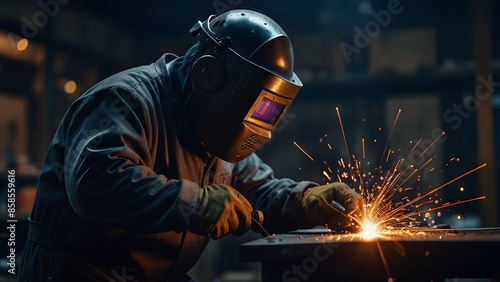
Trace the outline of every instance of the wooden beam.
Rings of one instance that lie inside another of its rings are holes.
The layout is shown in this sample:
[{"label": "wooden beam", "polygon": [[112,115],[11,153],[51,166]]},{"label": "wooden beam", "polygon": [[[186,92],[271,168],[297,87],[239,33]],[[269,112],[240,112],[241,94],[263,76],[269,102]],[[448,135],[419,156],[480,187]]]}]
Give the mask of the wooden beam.
[{"label": "wooden beam", "polygon": [[481,215],[484,226],[498,226],[498,207],[496,169],[495,158],[494,121],[492,101],[493,92],[492,77],[492,49],[491,26],[491,17],[490,0],[471,0],[472,10],[473,37],[474,57],[476,68],[475,95],[478,107],[476,112],[477,122],[477,137],[478,163],[487,163],[487,166],[479,171],[479,191],[487,197],[481,204]]}]

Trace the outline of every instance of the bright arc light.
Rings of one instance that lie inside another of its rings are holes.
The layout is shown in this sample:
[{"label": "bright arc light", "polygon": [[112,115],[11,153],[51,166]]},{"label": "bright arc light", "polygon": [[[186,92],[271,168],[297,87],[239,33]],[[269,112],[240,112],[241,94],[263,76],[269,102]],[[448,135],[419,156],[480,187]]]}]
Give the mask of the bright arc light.
[{"label": "bright arc light", "polygon": [[362,225],[361,226],[361,231],[358,235],[363,238],[363,239],[368,240],[372,239],[378,236],[378,225],[370,221],[364,221]]}]

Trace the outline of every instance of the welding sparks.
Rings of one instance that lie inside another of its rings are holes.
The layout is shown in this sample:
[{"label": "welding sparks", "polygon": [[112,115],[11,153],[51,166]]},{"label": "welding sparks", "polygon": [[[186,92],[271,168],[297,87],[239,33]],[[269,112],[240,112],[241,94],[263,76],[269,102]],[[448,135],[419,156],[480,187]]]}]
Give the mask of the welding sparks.
[{"label": "welding sparks", "polygon": [[365,150],[365,140],[363,137],[362,142],[362,149],[363,159],[367,158],[366,157]]},{"label": "welding sparks", "polygon": [[293,142],[296,147],[300,149],[298,150],[301,150],[311,161],[315,160],[303,149],[294,141],[295,142]]},{"label": "welding sparks", "polygon": [[[487,165],[483,164],[426,193],[418,195],[412,199],[405,197],[398,202],[394,203],[394,198],[397,193],[403,191],[402,187],[393,180],[388,182],[387,179],[401,179],[401,175],[395,171],[390,174],[388,174],[382,185],[374,188],[375,192],[368,189],[362,188],[361,195],[363,195],[366,202],[365,208],[361,217],[357,219],[361,223],[360,227],[361,231],[360,236],[365,239],[372,239],[380,235],[400,234],[405,231],[409,230],[413,227],[417,227],[420,222],[416,218],[419,214],[424,214],[426,218],[430,217],[429,212],[446,208],[457,205],[479,200],[485,199],[485,196],[481,196],[470,199],[462,200],[452,203],[448,202],[440,204],[438,200],[433,200],[430,196],[451,183]],[[423,207],[430,204],[434,204],[437,206],[424,209],[423,211]]]},{"label": "welding sparks", "polygon": [[323,175],[326,177],[327,177],[328,180],[331,181],[331,178],[326,171],[323,171]]},{"label": "welding sparks", "polygon": [[[438,191],[447,187],[454,182],[486,166],[486,164],[480,165],[454,178],[435,188],[430,187],[428,192],[423,191],[408,186],[411,181],[420,181],[422,172],[427,171],[431,172],[435,170],[434,165],[430,165],[436,156],[429,156],[432,148],[446,134],[443,132],[433,140],[425,140],[421,138],[415,142],[409,141],[413,145],[406,158],[394,160],[395,164],[389,169],[384,169],[382,163],[388,163],[391,157],[395,156],[396,151],[389,147],[389,140],[392,135],[401,112],[399,109],[391,128],[388,139],[382,152],[380,160],[380,165],[370,172],[363,172],[362,163],[349,153],[345,131],[339,109],[335,108],[345,147],[347,159],[341,158],[337,161],[340,168],[337,172],[337,177],[340,182],[352,182],[351,187],[361,194],[364,201],[364,210],[359,214],[349,216],[359,227],[360,233],[353,235],[367,240],[371,240],[380,236],[395,234],[405,234],[421,224],[422,220],[434,224],[435,222],[431,218],[430,212],[443,209],[462,204],[484,199],[484,196],[461,200],[451,203],[436,199]],[[332,170],[328,166],[328,171],[323,169],[323,174],[328,181],[332,180]],[[365,145],[365,139],[361,139],[363,160],[366,158]],[[295,141],[294,143],[309,159],[313,160]],[[413,193],[417,193],[413,196],[409,196],[403,193]],[[453,158],[449,161],[459,161],[459,158]],[[419,219],[420,215],[424,215],[423,219]],[[462,186],[459,191],[464,191]],[[327,143],[331,151],[330,143]],[[440,211],[438,217],[442,216]]]},{"label": "welding sparks", "polygon": [[[396,233],[416,227],[421,223],[416,218],[421,214],[425,214],[425,220],[430,218],[430,212],[461,204],[484,199],[484,196],[459,201],[452,203],[447,202],[443,203],[432,197],[437,196],[437,192],[454,182],[486,166],[485,163],[466,172],[435,188],[431,187],[429,192],[418,193],[413,198],[406,196],[399,200],[395,200],[405,191],[409,191],[412,187],[405,187],[406,183],[413,179],[419,181],[420,177],[419,173],[433,161],[433,156],[426,160],[420,158],[429,153],[431,149],[445,133],[443,132],[439,136],[423,149],[421,153],[417,152],[417,147],[423,145],[423,139],[418,140],[411,150],[407,158],[398,159],[393,168],[384,172],[382,165],[377,168],[379,173],[378,182],[374,176],[368,181],[363,178],[365,174],[361,172],[361,163],[353,158],[356,164],[356,169],[351,169],[349,177],[356,185],[357,189],[365,201],[365,206],[362,214],[356,220],[360,222],[361,236],[366,239],[371,239],[381,234]],[[387,163],[394,150],[390,149],[388,140],[382,153],[381,164],[384,156]],[[416,155],[421,161],[419,165],[413,165],[407,160]],[[393,132],[401,111],[400,109],[396,116],[389,134],[389,139]],[[342,131],[343,127],[338,109],[337,112]],[[435,207],[427,207],[432,204]],[[343,135],[346,141],[345,132]]]},{"label": "welding sparks", "polygon": [[[444,202],[437,197],[440,190],[451,186],[452,183],[486,166],[483,164],[469,170],[434,188],[430,186],[425,188],[420,182],[423,174],[443,170],[430,163],[437,158],[432,155],[432,149],[445,134],[444,131],[433,140],[409,140],[412,147],[406,157],[400,156],[398,160],[396,153],[401,151],[389,147],[389,140],[392,135],[401,112],[400,109],[394,120],[385,146],[380,156],[380,162],[378,166],[372,167],[366,153],[365,144],[365,138],[361,139],[362,160],[358,160],[355,155],[350,153],[340,111],[336,108],[337,115],[345,148],[346,156],[340,157],[337,163],[339,168],[336,172],[329,167],[326,161],[322,162],[328,169],[322,171],[328,182],[334,179],[336,174],[338,181],[347,183],[360,194],[364,202],[361,212],[347,213],[342,209],[332,207],[335,211],[344,215],[351,219],[352,226],[356,226],[359,232],[338,235],[370,241],[375,241],[378,251],[389,281],[395,281],[380,243],[380,239],[413,236],[418,236],[422,234],[422,223],[435,227],[436,222],[431,218],[431,212],[437,211],[437,218],[442,216],[441,210],[458,205],[485,199],[485,195],[454,202]],[[404,257],[406,251],[404,246],[395,240],[391,240],[393,250]],[[300,150],[313,162],[312,157],[294,141],[295,146]],[[460,158],[450,158],[450,162],[459,162]],[[383,166],[391,161],[394,165],[388,168]],[[462,220],[461,215],[456,215],[456,220]],[[328,148],[332,150],[330,142],[326,141]],[[418,183],[417,187],[411,187],[411,183]],[[459,191],[463,193],[464,187],[460,186]],[[430,256],[429,251],[425,251],[425,256]],[[364,171],[364,165],[368,167],[368,171]],[[373,138],[373,143],[377,143],[377,139]],[[326,198],[322,200],[330,204]],[[360,162],[365,160],[366,164]],[[320,143],[326,140],[321,139]]]}]

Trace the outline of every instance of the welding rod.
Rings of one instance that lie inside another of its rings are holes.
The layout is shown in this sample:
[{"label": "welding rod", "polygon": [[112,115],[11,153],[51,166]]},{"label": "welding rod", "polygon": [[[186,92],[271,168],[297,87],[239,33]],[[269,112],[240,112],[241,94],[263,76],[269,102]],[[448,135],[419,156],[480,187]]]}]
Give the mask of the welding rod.
[{"label": "welding rod", "polygon": [[264,216],[262,211],[260,210],[255,210],[251,212],[251,215],[252,219],[256,221],[260,224],[262,224],[264,220]]},{"label": "welding rod", "polygon": [[257,232],[263,236],[265,237],[270,236],[271,236],[269,232],[262,226],[262,224],[264,220],[264,215],[262,211],[260,210],[255,210],[251,212],[252,222],[252,226],[258,230]]}]

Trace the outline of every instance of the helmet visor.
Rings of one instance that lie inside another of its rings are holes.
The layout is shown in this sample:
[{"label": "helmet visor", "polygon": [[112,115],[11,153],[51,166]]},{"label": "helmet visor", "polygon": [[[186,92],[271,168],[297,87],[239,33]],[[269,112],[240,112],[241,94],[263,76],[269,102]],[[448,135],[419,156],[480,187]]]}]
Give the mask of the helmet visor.
[{"label": "helmet visor", "polygon": [[274,94],[266,90],[262,89],[259,95],[243,120],[247,122],[253,123],[267,129],[272,129],[281,119],[287,108],[293,100],[284,98]]},{"label": "helmet visor", "polygon": [[284,110],[285,105],[274,101],[268,98],[263,97],[261,101],[258,103],[256,108],[250,117],[273,125]]}]

